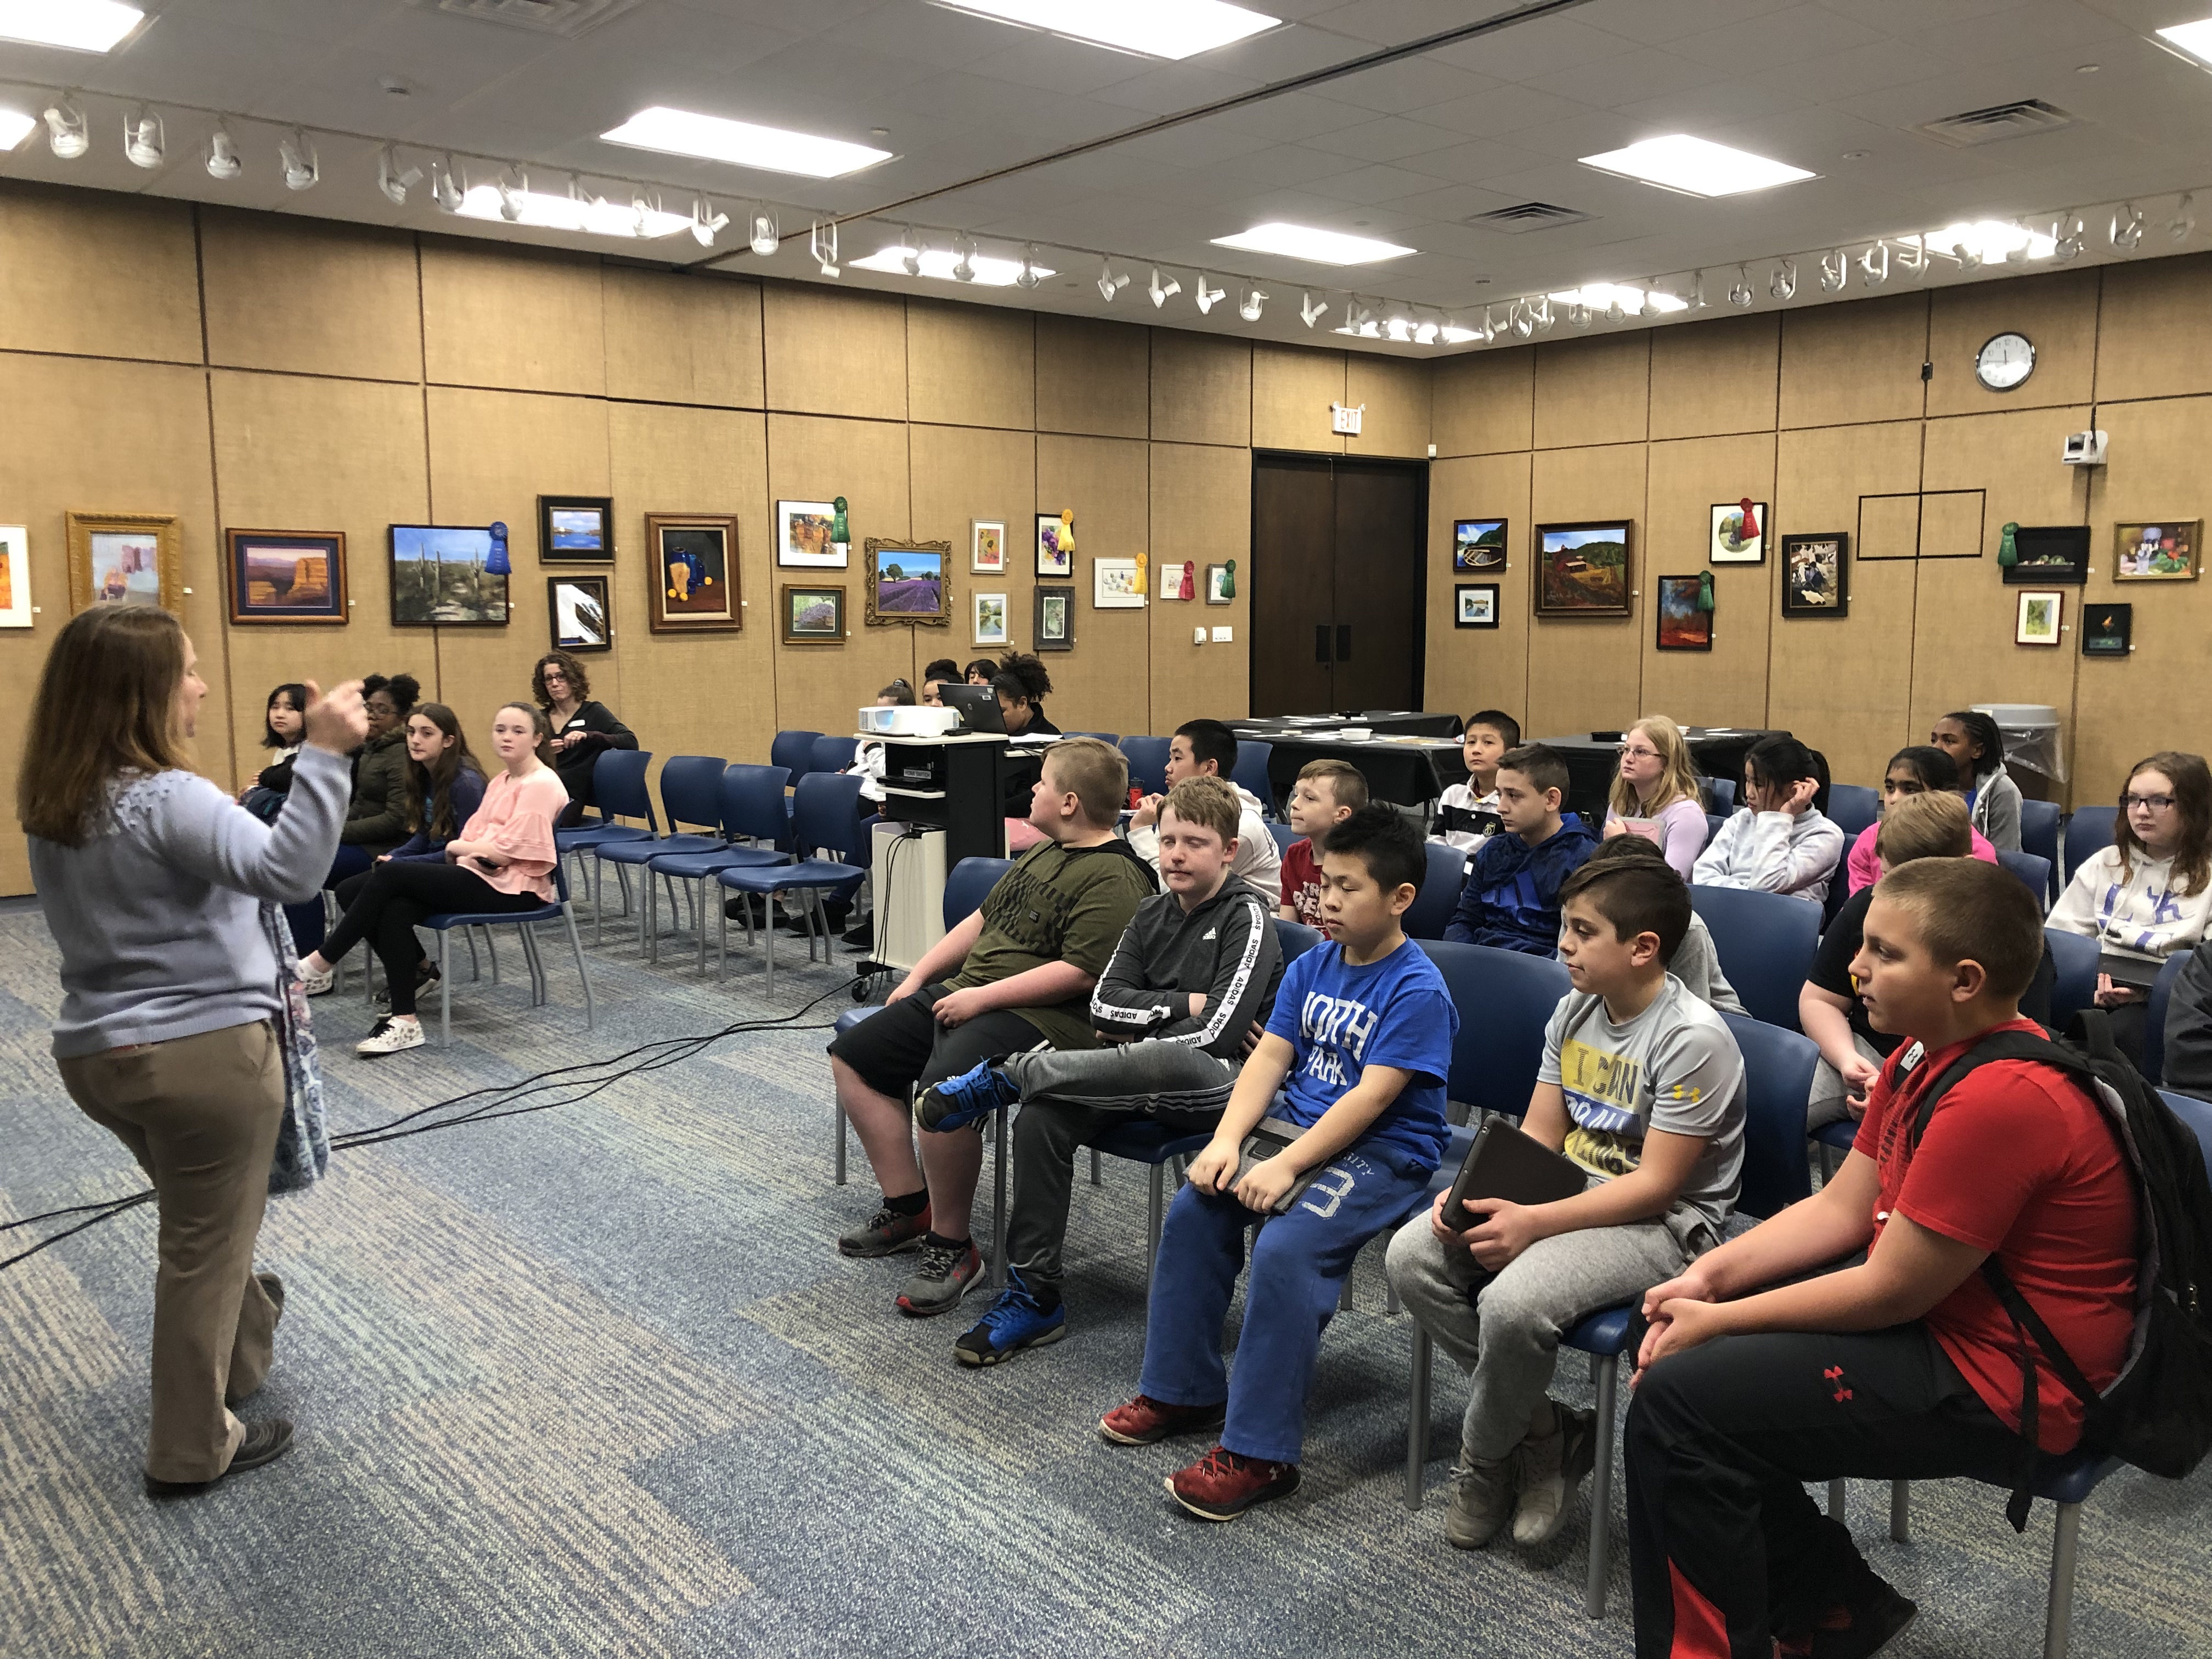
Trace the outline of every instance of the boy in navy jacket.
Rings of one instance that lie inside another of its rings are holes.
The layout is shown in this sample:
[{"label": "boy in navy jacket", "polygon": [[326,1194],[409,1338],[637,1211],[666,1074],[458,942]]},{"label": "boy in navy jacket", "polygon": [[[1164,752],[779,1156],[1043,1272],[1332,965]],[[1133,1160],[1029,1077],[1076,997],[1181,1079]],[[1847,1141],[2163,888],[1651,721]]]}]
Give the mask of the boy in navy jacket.
[{"label": "boy in navy jacket", "polygon": [[1582,822],[1565,823],[1560,808],[1570,778],[1565,759],[1546,744],[1530,744],[1513,749],[1500,760],[1497,775],[1498,811],[1505,832],[1486,840],[1469,865],[1456,910],[1445,932],[1449,941],[1490,945],[1548,957],[1556,954],[1561,921],[1559,892],[1565,878],[1582,865],[1599,842]]}]

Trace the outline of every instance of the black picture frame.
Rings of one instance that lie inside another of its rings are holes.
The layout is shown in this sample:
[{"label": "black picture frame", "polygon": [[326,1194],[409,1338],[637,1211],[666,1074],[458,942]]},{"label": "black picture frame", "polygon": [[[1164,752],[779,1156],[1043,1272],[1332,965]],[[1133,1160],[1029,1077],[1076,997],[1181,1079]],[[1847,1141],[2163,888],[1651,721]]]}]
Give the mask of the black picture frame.
[{"label": "black picture frame", "polygon": [[346,580],[345,538],[343,532],[296,532],[233,529],[226,532],[228,584],[233,625],[301,623],[343,625],[350,620]]},{"label": "black picture frame", "polygon": [[1779,538],[1781,611],[1784,617],[1803,618],[1847,617],[1850,592],[1850,537],[1847,532],[1786,534]]},{"label": "black picture frame", "polygon": [[[1634,584],[1633,521],[1613,520],[1536,525],[1533,540],[1534,614],[1547,617],[1628,617],[1633,615]],[[1590,574],[1618,571],[1611,580],[1587,580]],[[1582,550],[1587,546],[1601,555],[1595,559]]]},{"label": "black picture frame", "polygon": [[2002,585],[2032,586],[2086,585],[2090,554],[2090,529],[2085,526],[2020,526],[2014,532],[2014,545],[2020,559],[2014,566],[2002,567]]},{"label": "black picture frame", "polygon": [[[1037,653],[1071,652],[1074,648],[1077,606],[1074,584],[1039,584],[1034,588],[1032,648]],[[1059,628],[1055,633],[1047,635],[1048,602],[1059,607]]]},{"label": "black picture frame", "polygon": [[2124,657],[2132,650],[2132,603],[2084,604],[2081,635],[2082,656],[2089,657]]},{"label": "black picture frame", "polygon": [[[505,627],[511,618],[510,579],[503,526],[392,525],[389,526],[390,599],[392,626]],[[422,574],[426,566],[438,570],[434,578]]]},{"label": "black picture frame", "polygon": [[[549,631],[552,649],[577,653],[611,651],[612,647],[611,610],[609,577],[603,574],[559,574],[547,578]],[[564,629],[564,605],[568,626]]]},{"label": "black picture frame", "polygon": [[1500,585],[1496,583],[1459,583],[1454,585],[1454,626],[1458,629],[1495,629],[1499,626]]},{"label": "black picture frame", "polygon": [[1701,578],[1700,574],[1659,575],[1654,610],[1656,646],[1661,651],[1711,651],[1713,613],[1698,608]]},{"label": "black picture frame", "polygon": [[538,499],[539,556],[541,563],[607,562],[615,558],[612,502],[610,497],[539,495]]},{"label": "black picture frame", "polygon": [[780,586],[779,618],[781,643],[788,646],[843,646],[846,642],[846,586],[842,584],[785,583]]},{"label": "black picture frame", "polygon": [[1508,568],[1507,538],[1510,522],[1505,518],[1489,519],[1475,517],[1454,520],[1452,568],[1455,574],[1502,574]]}]

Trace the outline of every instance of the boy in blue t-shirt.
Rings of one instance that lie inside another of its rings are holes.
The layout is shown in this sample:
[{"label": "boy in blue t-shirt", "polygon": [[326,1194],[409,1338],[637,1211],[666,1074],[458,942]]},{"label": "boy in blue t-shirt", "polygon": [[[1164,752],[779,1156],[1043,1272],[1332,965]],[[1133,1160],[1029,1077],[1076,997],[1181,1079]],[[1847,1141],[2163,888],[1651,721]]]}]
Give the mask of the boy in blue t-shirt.
[{"label": "boy in blue t-shirt", "polygon": [[[1244,1068],[1211,1142],[1195,1158],[1165,1221],[1152,1278],[1145,1359],[1137,1396],[1101,1419],[1101,1433],[1115,1443],[1138,1445],[1221,1427],[1219,1443],[1166,1482],[1173,1497],[1193,1514],[1218,1522],[1297,1489],[1304,1405],[1321,1337],[1361,1246],[1419,1209],[1447,1139],[1444,1085],[1459,1018],[1438,969],[1400,926],[1426,869],[1419,830],[1389,806],[1367,806],[1332,828],[1322,859],[1324,942],[1287,967],[1265,1034]],[[1255,1239],[1235,1374],[1229,1376],[1221,1350],[1222,1328],[1255,1212],[1267,1218]],[[1301,1126],[1296,1140],[1237,1179],[1243,1142],[1266,1117]],[[1280,1215],[1269,1212],[1308,1174],[1313,1182]]]}]

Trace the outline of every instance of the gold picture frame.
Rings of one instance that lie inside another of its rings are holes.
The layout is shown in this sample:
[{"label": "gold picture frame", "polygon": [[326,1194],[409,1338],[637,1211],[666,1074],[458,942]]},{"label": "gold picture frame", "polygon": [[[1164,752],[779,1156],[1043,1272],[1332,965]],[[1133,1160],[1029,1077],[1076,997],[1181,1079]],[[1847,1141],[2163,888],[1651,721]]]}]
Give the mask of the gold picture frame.
[{"label": "gold picture frame", "polygon": [[871,627],[907,624],[949,628],[951,619],[951,544],[948,541],[895,540],[869,537],[865,544],[864,624]]},{"label": "gold picture frame", "polygon": [[67,515],[68,571],[71,615],[97,605],[155,605],[182,618],[184,611],[180,548],[175,514],[99,514],[70,512]]}]

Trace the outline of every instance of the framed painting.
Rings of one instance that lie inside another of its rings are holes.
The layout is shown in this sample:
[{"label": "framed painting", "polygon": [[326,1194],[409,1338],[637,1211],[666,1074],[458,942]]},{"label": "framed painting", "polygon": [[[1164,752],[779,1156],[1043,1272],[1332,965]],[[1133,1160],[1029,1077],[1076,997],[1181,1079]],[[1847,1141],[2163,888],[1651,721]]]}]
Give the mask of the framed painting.
[{"label": "framed painting", "polygon": [[1073,562],[1073,549],[1072,530],[1061,514],[1039,514],[1036,515],[1035,575],[1064,580],[1074,574]]},{"label": "framed painting", "polygon": [[972,595],[973,645],[979,647],[1002,647],[1009,644],[1007,595],[1003,592],[992,593],[978,592]]},{"label": "framed painting", "polygon": [[836,538],[838,508],[836,501],[779,501],[776,504],[777,526],[776,564],[782,568],[848,568],[849,562],[849,544]]},{"label": "framed painting", "polygon": [[183,592],[179,533],[174,515],[70,513],[67,516],[70,601],[71,615],[96,605],[155,605],[181,617]]},{"label": "framed painting", "polygon": [[603,562],[614,558],[611,498],[539,496],[540,562]]},{"label": "framed painting", "polygon": [[784,584],[781,590],[781,642],[787,645],[842,645],[846,637],[846,588],[841,585],[826,586]]},{"label": "framed painting", "polygon": [[392,622],[396,626],[505,626],[510,617],[506,540],[490,526],[390,526],[390,578]]},{"label": "framed painting", "polygon": [[1093,560],[1094,589],[1094,608],[1144,608],[1146,598],[1141,588],[1139,567],[1133,558],[1101,558]]},{"label": "framed painting", "polygon": [[1711,510],[1709,562],[1715,564],[1757,564],[1765,562],[1769,507],[1763,502],[1741,501],[1712,505]]},{"label": "framed painting", "polygon": [[1712,647],[1712,613],[1698,608],[1701,578],[1698,574],[1659,576],[1656,611],[1656,647],[1662,651],[1710,651]]},{"label": "framed painting", "polygon": [[551,646],[555,649],[576,653],[605,651],[611,649],[610,583],[605,574],[575,574],[547,578]]},{"label": "framed painting", "polygon": [[908,623],[941,627],[949,626],[951,617],[949,566],[951,542],[905,543],[872,538],[866,542],[865,623],[871,627]]},{"label": "framed painting", "polygon": [[2017,563],[2000,568],[2004,586],[2045,586],[2053,583],[2082,586],[2087,581],[2090,553],[2090,531],[2087,526],[2018,526],[2012,531]]},{"label": "framed painting", "polygon": [[1191,601],[1197,599],[1197,567],[1194,562],[1170,562],[1161,565],[1158,571],[1156,589],[1158,598],[1164,601]]},{"label": "framed painting", "polygon": [[2063,592],[2051,591],[2023,591],[2018,597],[2014,643],[2023,646],[2057,647],[2061,642],[2064,603]]},{"label": "framed painting", "polygon": [[2201,520],[2162,520],[2154,524],[2122,524],[2116,526],[2116,561],[2113,574],[2116,580],[2194,580],[2199,576]]},{"label": "framed painting", "polygon": [[1627,520],[1536,526],[1537,546],[1536,615],[1559,617],[1628,617],[1632,612],[1632,526]]},{"label": "framed painting", "polygon": [[0,628],[28,628],[33,626],[27,527],[21,526],[0,526]]},{"label": "framed painting", "polygon": [[1006,525],[1001,521],[971,520],[971,572],[976,574],[1002,574],[1006,568]]},{"label": "framed painting", "polygon": [[1455,584],[1455,627],[1462,629],[1496,629],[1498,625],[1499,585],[1493,583],[1479,584]]},{"label": "framed painting", "polygon": [[1037,653],[1069,652],[1073,648],[1074,587],[1071,585],[1039,585],[1034,591],[1033,649]]},{"label": "framed painting", "polygon": [[1784,568],[1781,609],[1784,617],[1845,617],[1849,610],[1849,535],[1844,532],[1785,535],[1779,543]]},{"label": "framed painting", "polygon": [[345,538],[342,532],[313,533],[233,530],[226,533],[226,573],[230,604],[230,620],[234,625],[277,623],[332,623],[343,625],[349,621],[344,555]]},{"label": "framed painting", "polygon": [[1503,573],[1507,567],[1506,544],[1507,520],[1477,519],[1455,521],[1452,568],[1455,574],[1472,573]]},{"label": "framed painting", "polygon": [[2107,604],[2085,605],[2081,642],[2081,655],[2101,657],[2124,657],[2132,648],[2132,604]]},{"label": "framed painting", "polygon": [[1234,560],[1224,563],[1208,564],[1205,568],[1205,603],[1210,605],[1230,605],[1235,603]]},{"label": "framed painting", "polygon": [[648,626],[655,633],[741,631],[743,603],[738,560],[739,543],[738,521],[733,515],[649,513],[645,521],[651,560]]}]

